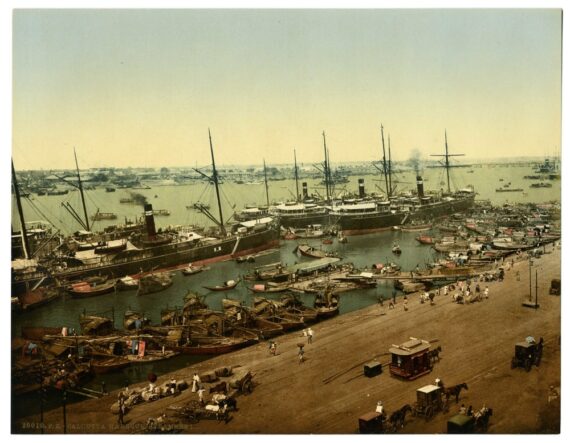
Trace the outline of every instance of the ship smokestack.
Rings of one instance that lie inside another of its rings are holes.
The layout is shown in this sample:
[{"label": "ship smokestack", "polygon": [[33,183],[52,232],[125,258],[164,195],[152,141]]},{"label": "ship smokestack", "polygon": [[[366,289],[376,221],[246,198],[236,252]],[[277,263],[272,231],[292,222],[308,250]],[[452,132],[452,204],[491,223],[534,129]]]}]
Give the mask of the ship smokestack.
[{"label": "ship smokestack", "polygon": [[417,175],[417,190],[418,196],[420,199],[424,197],[423,179],[422,178],[420,175]]},{"label": "ship smokestack", "polygon": [[153,212],[152,204],[144,204],[145,221],[147,229],[147,233],[148,237],[152,239],[156,237],[156,231],[154,219]]},{"label": "ship smokestack", "polygon": [[307,199],[308,197],[308,191],[307,182],[302,182],[302,189],[303,199]]},{"label": "ship smokestack", "polygon": [[358,181],[359,197],[364,199],[365,195],[364,178],[359,178]]}]

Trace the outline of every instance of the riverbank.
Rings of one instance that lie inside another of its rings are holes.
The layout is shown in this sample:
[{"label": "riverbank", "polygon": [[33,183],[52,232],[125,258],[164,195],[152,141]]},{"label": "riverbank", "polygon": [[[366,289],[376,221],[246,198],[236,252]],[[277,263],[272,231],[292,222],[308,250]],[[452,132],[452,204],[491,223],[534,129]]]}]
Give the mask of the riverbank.
[{"label": "riverbank", "polygon": [[[417,389],[441,377],[447,386],[466,382],[470,389],[461,393],[460,402],[478,409],[484,404],[494,410],[488,433],[528,433],[557,432],[560,424],[559,402],[547,402],[551,386],[560,387],[561,376],[560,365],[560,297],[548,295],[551,279],[560,277],[560,249],[548,245],[546,254],[535,260],[531,271],[533,294],[535,270],[539,271],[538,288],[540,309],[531,309],[521,304],[529,299],[529,265],[527,260],[520,260],[507,272],[503,282],[489,282],[489,299],[472,304],[458,305],[448,296],[438,295],[433,306],[428,303],[420,304],[418,294],[408,295],[407,312],[400,299],[393,309],[388,309],[388,304],[372,306],[314,325],[314,343],[305,346],[306,363],[298,364],[297,344],[305,340],[298,332],[277,338],[278,346],[277,356],[269,356],[266,342],[228,355],[224,355],[172,373],[177,380],[190,380],[193,372],[203,372],[221,366],[247,366],[254,374],[255,389],[251,395],[238,397],[238,409],[229,423],[204,420],[184,429],[189,433],[357,433],[359,416],[374,410],[377,401],[382,400],[388,415],[407,403],[414,404]],[[147,418],[159,416],[171,404],[182,404],[198,396],[187,390],[179,396],[137,406],[124,417],[127,425],[117,429],[117,416],[110,413],[110,407],[117,397],[117,391],[99,400],[90,400],[67,406],[67,433],[130,433],[146,423]],[[388,347],[406,341],[410,336],[436,341],[442,347],[441,358],[430,374],[413,381],[403,381],[390,376],[386,367],[383,374],[373,378],[363,377],[363,364],[376,358],[383,363],[389,362]],[[530,335],[546,340],[541,367],[532,367],[530,373],[509,367],[515,344]],[[449,413],[439,413],[428,423],[422,418],[407,417],[402,433],[445,433],[447,419],[459,410],[453,403]],[[62,432],[62,408],[43,414],[47,432]],[[14,426],[13,432],[37,432],[38,416],[23,419]],[[169,375],[160,377],[158,384],[168,379]]]}]

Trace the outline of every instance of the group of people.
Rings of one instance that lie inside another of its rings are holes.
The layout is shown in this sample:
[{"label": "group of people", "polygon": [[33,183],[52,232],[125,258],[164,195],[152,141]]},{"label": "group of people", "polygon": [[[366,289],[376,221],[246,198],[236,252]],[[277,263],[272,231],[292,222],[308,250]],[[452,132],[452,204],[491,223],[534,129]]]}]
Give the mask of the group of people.
[{"label": "group of people", "polygon": [[[314,331],[310,327],[302,331],[302,337],[307,337],[307,344],[312,344],[314,335]],[[273,341],[269,341],[269,354],[274,357],[277,353],[277,342]],[[304,353],[305,353],[303,344],[298,344],[299,349],[298,354],[299,363],[303,363],[305,360]]]},{"label": "group of people", "polygon": [[[465,302],[469,303],[475,301],[482,300],[482,298],[489,299],[489,287],[485,285],[485,288],[481,295],[481,288],[478,282],[476,285],[474,293],[472,292],[471,287],[471,283],[468,279],[465,286],[462,281],[458,281],[458,287],[459,289],[457,293],[453,294],[453,301],[457,303],[461,303]],[[448,295],[448,290],[447,285],[444,289],[444,295]]]}]

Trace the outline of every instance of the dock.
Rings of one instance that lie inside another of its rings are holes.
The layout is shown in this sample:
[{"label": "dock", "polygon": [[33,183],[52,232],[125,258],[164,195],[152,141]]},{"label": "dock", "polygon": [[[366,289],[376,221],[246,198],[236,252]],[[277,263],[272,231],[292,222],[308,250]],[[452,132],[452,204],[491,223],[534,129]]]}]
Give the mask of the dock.
[{"label": "dock", "polygon": [[[559,245],[533,263],[532,276],[538,270],[539,309],[528,309],[521,304],[529,298],[529,262],[521,259],[506,274],[503,282],[489,282],[489,299],[477,303],[461,305],[453,302],[450,296],[437,295],[434,305],[419,303],[419,294],[408,295],[408,310],[404,310],[402,301],[398,300],[393,310],[378,304],[314,325],[314,343],[305,345],[305,363],[299,364],[297,356],[298,344],[306,341],[299,332],[277,337],[277,356],[269,356],[266,342],[226,355],[217,357],[160,377],[158,383],[173,377],[190,381],[194,371],[202,373],[220,366],[245,366],[255,373],[253,394],[237,397],[239,411],[232,413],[233,419],[227,424],[207,420],[185,427],[182,432],[199,434],[312,433],[316,434],[357,433],[359,416],[374,410],[377,401],[382,400],[388,414],[415,401],[415,391],[439,378],[448,385],[466,382],[470,388],[461,394],[459,404],[451,403],[449,413],[439,412],[430,422],[418,417],[407,417],[405,426],[399,433],[445,433],[447,419],[456,414],[461,403],[479,408],[484,404],[495,410],[487,434],[559,432],[560,402],[546,402],[552,387],[560,387],[561,296],[547,295],[551,280],[561,276]],[[67,406],[69,432],[135,433],[151,417],[156,418],[170,406],[197,399],[197,395],[188,390],[177,396],[139,405],[125,416],[126,426],[116,427],[117,416],[110,413],[111,404],[117,399],[117,393]],[[362,363],[376,359],[383,365],[387,363],[390,344],[406,341],[411,335],[436,342],[442,347],[441,358],[431,373],[412,381],[401,381],[385,372],[373,378],[364,377]],[[545,345],[542,363],[529,372],[509,368],[515,344],[530,335],[544,338]],[[62,416],[61,408],[44,413],[45,424],[61,424]],[[22,427],[22,423],[38,421],[40,417],[26,417],[18,425],[23,432],[38,432]],[[99,424],[94,431],[91,427],[93,423]]]}]

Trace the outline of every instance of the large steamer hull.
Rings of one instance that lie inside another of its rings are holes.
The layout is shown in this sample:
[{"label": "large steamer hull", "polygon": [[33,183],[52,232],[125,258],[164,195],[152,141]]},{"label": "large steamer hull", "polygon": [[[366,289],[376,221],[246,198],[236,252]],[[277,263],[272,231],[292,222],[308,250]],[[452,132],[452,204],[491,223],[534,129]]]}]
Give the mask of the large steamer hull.
[{"label": "large steamer hull", "polygon": [[416,220],[420,220],[428,218],[434,218],[446,216],[458,212],[463,212],[471,208],[474,204],[474,196],[466,197],[466,198],[449,201],[428,204],[418,207],[409,218],[410,221]]},{"label": "large steamer hull", "polygon": [[307,226],[316,224],[325,225],[329,224],[329,215],[325,213],[311,215],[307,214],[293,216],[281,215],[279,216],[280,225],[285,228],[306,228]]},{"label": "large steamer hull", "polygon": [[238,256],[247,255],[274,247],[279,246],[278,232],[275,228],[239,237],[233,237],[207,245],[197,246],[187,243],[166,245],[146,250],[133,251],[131,257],[118,255],[108,264],[74,267],[55,273],[55,276],[61,279],[71,279],[93,275],[107,275],[116,277],[148,272],[154,269],[170,268],[191,262],[196,265],[206,264],[229,259]]},{"label": "large steamer hull", "polygon": [[374,214],[352,215],[345,215],[337,216],[338,220],[335,223],[344,235],[357,235],[377,232],[389,229],[394,226],[400,225],[403,221],[405,217],[405,213],[397,213],[395,214],[390,213],[386,214]]}]

